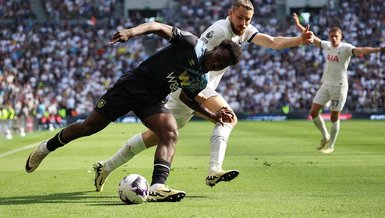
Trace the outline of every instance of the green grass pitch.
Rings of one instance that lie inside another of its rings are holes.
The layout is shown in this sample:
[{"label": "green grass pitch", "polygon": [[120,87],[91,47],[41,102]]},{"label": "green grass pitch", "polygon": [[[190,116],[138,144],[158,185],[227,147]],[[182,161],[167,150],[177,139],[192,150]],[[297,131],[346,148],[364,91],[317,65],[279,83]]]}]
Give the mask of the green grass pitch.
[{"label": "green grass pitch", "polygon": [[0,138],[0,217],[184,217],[383,217],[385,213],[385,121],[373,121],[353,120],[341,122],[341,127],[334,153],[327,155],[319,153],[314,148],[320,139],[320,135],[311,121],[260,122],[239,121],[230,138],[224,163],[224,169],[238,169],[241,173],[234,181],[221,183],[212,188],[205,185],[209,156],[209,138],[213,125],[208,122],[191,122],[180,131],[180,137],[168,182],[169,187],[186,191],[186,197],[179,203],[146,203],[138,205],[124,205],[117,196],[117,186],[122,177],[130,173],[138,173],[151,180],[154,149],[148,149],[111,174],[102,193],[94,193],[92,164],[99,160],[105,160],[115,153],[130,136],[145,129],[142,124],[112,124],[104,130],[92,136],[77,140],[49,155],[34,173],[30,174],[25,173],[24,166],[27,157],[34,148],[21,149],[17,152],[11,152],[25,146],[35,144],[54,135],[57,132],[37,132],[21,139],[18,135],[11,141]]}]

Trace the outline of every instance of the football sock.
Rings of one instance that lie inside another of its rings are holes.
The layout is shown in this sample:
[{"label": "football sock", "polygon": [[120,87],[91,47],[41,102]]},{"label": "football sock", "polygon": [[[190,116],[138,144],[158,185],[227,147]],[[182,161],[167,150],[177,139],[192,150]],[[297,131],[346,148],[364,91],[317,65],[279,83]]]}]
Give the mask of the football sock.
[{"label": "football sock", "polygon": [[224,160],[227,144],[228,139],[230,134],[232,130],[232,126],[225,122],[223,127],[220,123],[217,123],[212,133],[211,140],[210,138],[211,149],[210,156],[209,169],[209,173],[213,171],[218,171],[222,170],[222,165]]},{"label": "football sock", "polygon": [[335,121],[337,122],[332,122],[331,129],[330,138],[330,142],[329,146],[330,148],[334,148],[334,145],[336,141],[339,131],[340,127],[340,120]]},{"label": "football sock", "polygon": [[322,135],[323,139],[325,139],[329,137],[330,136],[325,124],[324,120],[321,115],[319,115],[313,119],[313,122],[315,125],[320,131]]},{"label": "football sock", "polygon": [[121,147],[111,158],[107,160],[105,166],[105,170],[109,173],[111,172],[122,165],[127,162],[131,159],[136,155],[141,152],[147,148],[143,140],[142,135],[143,134],[139,133],[129,139],[124,146]]},{"label": "football sock", "polygon": [[169,174],[171,164],[167,161],[158,159],[154,161],[154,167],[153,172],[151,185],[156,184],[165,184],[167,180],[167,178]]},{"label": "football sock", "polygon": [[61,135],[63,130],[60,131],[52,138],[47,142],[47,146],[46,146],[49,151],[53,151],[60,147],[61,147],[68,143],[69,142],[67,142],[63,140]]}]

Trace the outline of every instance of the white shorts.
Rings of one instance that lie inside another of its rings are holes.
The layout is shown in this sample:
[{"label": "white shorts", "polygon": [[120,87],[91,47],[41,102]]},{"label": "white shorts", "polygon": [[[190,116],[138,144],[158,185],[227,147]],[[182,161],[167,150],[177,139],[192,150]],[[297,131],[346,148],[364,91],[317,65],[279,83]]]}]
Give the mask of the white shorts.
[{"label": "white shorts", "polygon": [[314,103],[322,105],[326,105],[330,100],[330,110],[333,111],[342,111],[343,108],[346,102],[348,90],[348,86],[336,86],[324,84],[323,83],[317,92],[316,95],[313,100],[313,104]]},{"label": "white shorts", "polygon": [[[193,110],[186,105],[179,99],[179,94],[180,96],[181,89],[178,89],[178,90],[170,94],[165,106],[170,110],[176,120],[179,129],[183,128],[190,120],[193,116],[194,114],[194,110]],[[220,95],[216,92],[216,91],[209,88],[207,88],[203,90],[202,91],[199,95],[206,99],[210,98],[211,97]]]}]

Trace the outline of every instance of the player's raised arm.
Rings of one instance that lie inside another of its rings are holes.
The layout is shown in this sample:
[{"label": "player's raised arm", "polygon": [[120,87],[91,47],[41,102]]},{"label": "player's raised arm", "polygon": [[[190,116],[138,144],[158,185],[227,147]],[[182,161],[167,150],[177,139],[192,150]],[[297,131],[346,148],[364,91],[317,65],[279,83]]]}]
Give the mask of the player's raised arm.
[{"label": "player's raised arm", "polygon": [[146,34],[154,33],[167,40],[171,39],[172,33],[172,26],[171,26],[153,21],[145,23],[144,23],[132,28],[128,29],[124,29],[117,32],[113,35],[112,40],[108,43],[111,45],[115,44],[115,43],[119,42],[123,43],[128,41],[131,38],[139,35]]},{"label": "player's raised arm", "polygon": [[274,37],[267,34],[260,33],[255,36],[252,40],[253,43],[257,45],[278,50],[297,46],[305,44],[308,44],[313,43],[314,35],[312,31],[309,31],[309,25],[302,31],[301,36],[293,37],[284,37],[282,36]]},{"label": "player's raised arm", "polygon": [[[299,31],[303,33],[306,29],[300,22],[298,17],[296,13],[293,13],[293,19],[296,26]],[[313,34],[313,44],[318,47],[319,47],[321,46],[320,42],[321,44],[321,39],[317,37],[317,36]]]},{"label": "player's raised arm", "polygon": [[372,53],[379,52],[383,52],[384,54],[385,50],[385,46],[380,48],[381,47],[376,48],[372,47],[357,47],[353,49],[353,54],[358,56],[359,55],[366,55]]}]

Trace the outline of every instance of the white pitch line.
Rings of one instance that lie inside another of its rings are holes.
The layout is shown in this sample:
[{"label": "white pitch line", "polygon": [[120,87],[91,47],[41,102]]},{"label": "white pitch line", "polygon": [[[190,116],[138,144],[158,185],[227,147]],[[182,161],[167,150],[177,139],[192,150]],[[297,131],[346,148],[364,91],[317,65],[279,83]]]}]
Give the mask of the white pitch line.
[{"label": "white pitch line", "polygon": [[34,144],[29,145],[16,149],[3,153],[0,154],[0,158],[2,158],[18,152],[29,149],[35,147],[41,143],[36,143]]}]

